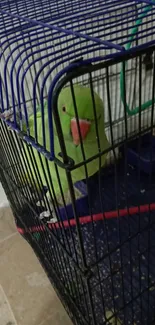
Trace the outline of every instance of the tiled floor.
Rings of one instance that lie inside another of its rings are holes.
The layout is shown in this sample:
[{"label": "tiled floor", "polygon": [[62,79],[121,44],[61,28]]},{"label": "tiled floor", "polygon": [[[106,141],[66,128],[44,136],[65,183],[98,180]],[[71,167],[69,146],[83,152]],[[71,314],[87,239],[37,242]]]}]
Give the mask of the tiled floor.
[{"label": "tiled floor", "polygon": [[16,231],[12,215],[10,208],[1,208],[0,211],[0,304],[0,325],[13,325],[17,323],[17,325],[70,325],[72,324],[49,282],[43,270],[29,245],[20,236]]}]

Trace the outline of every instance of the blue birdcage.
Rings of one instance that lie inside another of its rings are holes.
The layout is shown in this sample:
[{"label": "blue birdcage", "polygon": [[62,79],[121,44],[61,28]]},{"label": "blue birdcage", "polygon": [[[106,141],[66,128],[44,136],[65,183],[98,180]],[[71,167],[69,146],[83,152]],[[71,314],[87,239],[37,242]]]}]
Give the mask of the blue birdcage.
[{"label": "blue birdcage", "polygon": [[155,83],[155,18],[155,1],[95,0],[52,1],[48,0],[18,1],[2,1],[0,5],[1,66],[0,73],[0,139],[0,178],[11,205],[18,230],[30,244],[40,259],[52,283],[56,288],[70,316],[75,324],[109,325],[150,324],[155,323],[154,219],[155,203],[154,199],[155,189],[154,121]]}]

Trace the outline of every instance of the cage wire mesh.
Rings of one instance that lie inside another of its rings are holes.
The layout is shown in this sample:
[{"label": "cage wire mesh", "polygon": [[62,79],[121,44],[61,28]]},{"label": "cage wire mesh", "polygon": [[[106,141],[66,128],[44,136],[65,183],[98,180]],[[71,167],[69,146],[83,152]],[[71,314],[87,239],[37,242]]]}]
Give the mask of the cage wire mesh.
[{"label": "cage wire mesh", "polygon": [[155,324],[155,280],[154,249],[155,179],[154,100],[155,72],[154,21],[155,1],[105,1],[93,0],[77,1],[23,0],[21,1],[1,1],[0,6],[1,67],[0,72],[0,107],[1,111],[0,130],[0,178],[14,213],[17,229],[30,244],[40,260],[74,323],[81,324],[104,325]]}]

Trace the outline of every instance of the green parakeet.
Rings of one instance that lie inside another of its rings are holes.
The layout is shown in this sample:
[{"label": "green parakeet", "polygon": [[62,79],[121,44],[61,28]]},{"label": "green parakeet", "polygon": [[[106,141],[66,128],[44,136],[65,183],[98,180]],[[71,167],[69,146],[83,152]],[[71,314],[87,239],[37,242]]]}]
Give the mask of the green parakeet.
[{"label": "green parakeet", "polygon": [[[90,89],[79,85],[74,85],[74,91],[76,103],[79,119],[79,123],[83,144],[86,159],[90,158],[99,152],[98,144],[96,134],[96,130],[94,118],[94,113],[92,97]],[[70,88],[66,87],[60,93],[58,101],[58,109],[64,138],[68,156],[72,158],[76,164],[83,161],[83,157],[81,149],[80,140],[77,123],[75,116],[73,101]],[[95,103],[99,137],[100,143],[100,151],[106,149],[109,145],[105,132],[104,121],[104,108],[103,103],[99,96],[94,92],[94,97]],[[62,201],[58,182],[55,167],[53,162],[49,162],[50,172],[58,202],[61,206]],[[65,170],[59,167],[58,168],[62,187],[67,203],[69,203],[70,199],[66,174]],[[38,143],[43,146],[42,131],[42,118],[40,109],[38,109],[37,116],[37,123]],[[84,165],[72,172],[73,183],[86,178]],[[50,146],[49,133],[47,103],[44,108],[44,116],[46,135],[46,145],[48,151]],[[97,172],[99,168],[99,160],[95,159],[87,164],[88,176],[91,176]],[[53,120],[54,136],[54,148],[55,156],[58,157],[58,155],[61,151],[58,137],[54,121]],[[46,186],[46,181],[44,175],[36,149],[33,148],[33,150],[43,184]],[[34,138],[34,115],[29,116],[29,123],[30,135]],[[102,167],[105,164],[106,154],[102,156],[101,163]],[[37,186],[37,182],[34,171],[32,166],[32,172]],[[44,167],[46,168],[45,159],[43,158]],[[78,198],[78,193],[75,194]],[[48,172],[47,177],[48,179]]]},{"label": "green parakeet", "polygon": [[[89,88],[83,87],[75,84],[74,91],[79,118],[79,122],[86,159],[90,158],[99,152],[96,136],[96,131],[94,119],[94,112],[91,92]],[[80,138],[77,123],[75,116],[73,101],[70,88],[68,87],[61,91],[58,102],[58,107],[60,119],[68,156],[74,160],[76,164],[83,161],[83,157],[80,144]],[[105,132],[104,123],[104,111],[103,102],[96,93],[94,95],[98,125],[98,130],[100,142],[100,151],[106,149],[109,145]],[[82,166],[72,172],[72,178],[74,183],[86,177],[85,172],[85,168]],[[40,110],[37,111],[37,122],[38,140],[39,144],[43,145],[42,134],[42,126],[41,119],[42,119]],[[60,192],[59,186],[57,180],[57,176],[52,162],[50,162],[50,169],[55,191],[58,196]],[[90,176],[97,172],[99,167],[98,158],[87,164],[88,175]],[[65,194],[68,187],[65,171],[61,168],[59,168],[59,172],[63,190]],[[54,144],[55,156],[57,157],[61,150],[60,148],[58,136],[56,131],[55,122],[54,125]],[[47,107],[45,107],[45,113],[44,117],[45,125],[45,130],[47,130],[46,139],[47,150],[50,147],[48,127],[48,116]],[[29,119],[30,136],[34,137],[34,115],[31,115]],[[46,184],[36,150],[32,149],[36,158],[43,182]],[[106,157],[105,154],[102,158],[102,166],[104,165]]]}]

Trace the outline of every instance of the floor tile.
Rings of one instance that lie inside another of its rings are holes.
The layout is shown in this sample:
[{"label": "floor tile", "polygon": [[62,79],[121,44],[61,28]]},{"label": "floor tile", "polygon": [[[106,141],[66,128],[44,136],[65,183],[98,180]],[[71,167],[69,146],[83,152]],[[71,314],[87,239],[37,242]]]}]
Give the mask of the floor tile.
[{"label": "floor tile", "polygon": [[41,266],[28,243],[27,243],[18,233],[11,238],[0,243],[0,282],[10,304],[16,319],[18,325],[39,325],[43,323],[43,325],[72,325],[66,313]]},{"label": "floor tile", "polygon": [[0,324],[5,325],[17,325],[16,321],[11,308],[6,296],[0,284]]},{"label": "floor tile", "polygon": [[6,208],[2,207],[4,208],[0,208],[0,243],[4,240],[5,240],[11,236],[16,232],[17,232],[12,213],[9,207]]}]

